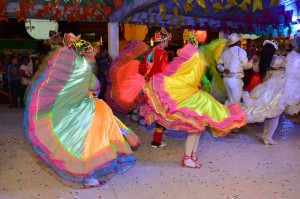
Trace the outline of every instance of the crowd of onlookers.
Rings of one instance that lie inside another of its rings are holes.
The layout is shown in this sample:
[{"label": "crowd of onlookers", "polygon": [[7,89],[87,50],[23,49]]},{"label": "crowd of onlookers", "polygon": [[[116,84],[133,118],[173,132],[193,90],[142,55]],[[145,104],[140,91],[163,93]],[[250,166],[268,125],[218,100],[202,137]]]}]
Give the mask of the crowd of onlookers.
[{"label": "crowd of onlookers", "polygon": [[9,108],[24,108],[24,95],[25,97],[27,87],[31,81],[31,79],[41,63],[46,53],[43,49],[34,54],[30,54],[29,51],[22,51],[19,53],[11,53],[4,55],[0,56],[0,95],[2,99],[2,103],[9,103]]}]

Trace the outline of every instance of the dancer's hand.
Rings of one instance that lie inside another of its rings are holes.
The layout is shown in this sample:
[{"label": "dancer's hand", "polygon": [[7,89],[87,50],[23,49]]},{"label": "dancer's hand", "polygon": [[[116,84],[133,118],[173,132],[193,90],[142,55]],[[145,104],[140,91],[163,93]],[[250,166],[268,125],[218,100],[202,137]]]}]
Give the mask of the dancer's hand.
[{"label": "dancer's hand", "polygon": [[228,69],[224,69],[223,73],[225,74],[229,74],[230,72],[230,70]]}]

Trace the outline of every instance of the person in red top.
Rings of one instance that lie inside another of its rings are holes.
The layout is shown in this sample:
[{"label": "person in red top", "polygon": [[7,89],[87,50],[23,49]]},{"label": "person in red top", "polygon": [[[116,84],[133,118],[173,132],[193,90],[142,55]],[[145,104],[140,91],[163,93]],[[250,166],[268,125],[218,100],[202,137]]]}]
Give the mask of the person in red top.
[{"label": "person in red top", "polygon": [[[155,42],[160,42],[153,49],[148,51],[145,55],[139,67],[139,73],[144,76],[146,80],[148,80],[152,78],[155,74],[159,73],[164,72],[165,68],[169,65],[168,57],[168,53],[165,50],[168,46],[170,39],[171,41],[172,34],[167,32],[164,28],[161,28],[161,30],[155,32],[155,35],[151,40]],[[154,135],[151,144],[151,146],[155,148],[161,147],[165,147],[167,144],[164,142],[162,142],[162,136],[165,129],[166,128],[161,125],[157,123],[156,124]]]}]

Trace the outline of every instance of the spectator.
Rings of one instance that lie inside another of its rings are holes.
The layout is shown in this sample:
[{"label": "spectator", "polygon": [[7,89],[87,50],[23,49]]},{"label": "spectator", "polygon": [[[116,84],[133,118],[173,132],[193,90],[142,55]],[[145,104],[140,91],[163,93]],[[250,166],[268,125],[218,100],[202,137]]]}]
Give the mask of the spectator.
[{"label": "spectator", "polygon": [[19,107],[18,99],[19,99],[21,95],[19,94],[21,93],[20,90],[21,87],[20,82],[20,76],[18,62],[18,57],[17,55],[13,55],[11,60],[11,64],[8,65],[7,70],[7,75],[8,87],[9,95],[10,95],[12,100],[12,104],[8,107],[11,108]]}]

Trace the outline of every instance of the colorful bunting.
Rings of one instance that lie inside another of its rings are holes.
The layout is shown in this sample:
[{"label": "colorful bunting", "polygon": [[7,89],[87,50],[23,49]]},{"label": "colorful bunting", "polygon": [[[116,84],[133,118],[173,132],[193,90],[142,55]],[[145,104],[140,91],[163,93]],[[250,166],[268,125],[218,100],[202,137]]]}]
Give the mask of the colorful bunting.
[{"label": "colorful bunting", "polygon": [[271,8],[273,5],[278,5],[279,4],[279,0],[271,0],[270,4]]},{"label": "colorful bunting", "polygon": [[178,7],[174,7],[173,10],[173,15],[178,17]]},{"label": "colorful bunting", "polygon": [[118,8],[123,6],[123,0],[114,0],[114,4],[115,8]]},{"label": "colorful bunting", "polygon": [[206,10],[206,7],[205,0],[197,0],[198,5],[205,10]]},{"label": "colorful bunting", "polygon": [[253,12],[254,12],[258,9],[262,10],[262,0],[256,0],[254,1],[253,2]]},{"label": "colorful bunting", "polygon": [[159,14],[166,13],[165,5],[164,4],[160,4],[159,7]]},{"label": "colorful bunting", "polygon": [[213,6],[216,10],[214,11],[217,12],[221,10],[223,10],[223,7],[221,3],[219,1],[218,3],[214,3]]}]

